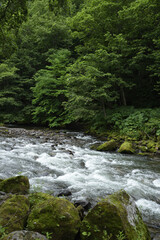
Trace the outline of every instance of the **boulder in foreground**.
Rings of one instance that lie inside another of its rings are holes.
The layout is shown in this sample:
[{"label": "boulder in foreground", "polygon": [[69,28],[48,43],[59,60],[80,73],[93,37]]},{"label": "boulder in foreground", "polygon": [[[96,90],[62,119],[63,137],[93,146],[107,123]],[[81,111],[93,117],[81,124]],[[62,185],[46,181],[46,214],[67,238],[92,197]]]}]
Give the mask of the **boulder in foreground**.
[{"label": "boulder in foreground", "polygon": [[133,240],[150,240],[150,236],[147,228],[143,221],[140,213],[135,203],[132,198],[124,191],[122,190],[112,195],[111,195],[97,204],[87,215],[82,222],[81,231],[81,240],[102,240],[106,239],[110,236],[109,240],[117,240],[120,235],[124,237],[118,239]]},{"label": "boulder in foreground", "polygon": [[28,198],[22,195],[12,195],[0,205],[0,227],[1,225],[4,229],[5,227],[5,233],[10,233],[17,230],[21,230],[24,229],[26,222],[28,214],[29,208],[29,203]]},{"label": "boulder in foreground", "polygon": [[77,234],[79,230],[80,224],[80,219],[78,211],[71,202],[68,201],[68,200],[55,197],[51,197],[43,201],[42,200],[34,206],[33,207],[30,214],[28,218],[28,229],[32,231],[35,231],[41,233],[49,233],[52,237],[52,239],[57,240],[75,240]]},{"label": "boulder in foreground", "polygon": [[17,231],[13,232],[2,238],[2,240],[47,240],[47,238],[43,235],[40,234],[36,232],[21,230],[23,231]]},{"label": "boulder in foreground", "polygon": [[29,186],[30,188],[28,177],[24,176],[17,176],[15,177],[9,178],[5,180],[1,181],[0,182],[0,191],[7,192],[5,193],[22,194],[27,194],[29,191]]}]

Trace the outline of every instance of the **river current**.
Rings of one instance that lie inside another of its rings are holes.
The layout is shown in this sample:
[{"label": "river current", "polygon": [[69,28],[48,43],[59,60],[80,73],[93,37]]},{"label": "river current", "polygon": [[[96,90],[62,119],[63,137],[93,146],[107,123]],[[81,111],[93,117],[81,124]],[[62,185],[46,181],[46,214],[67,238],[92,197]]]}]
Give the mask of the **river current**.
[{"label": "river current", "polygon": [[117,153],[98,152],[90,149],[91,145],[97,143],[96,139],[78,132],[66,132],[62,131],[58,134],[63,136],[59,142],[54,139],[44,139],[43,136],[39,137],[24,136],[8,137],[0,136],[0,178],[7,178],[18,175],[25,175],[30,179],[31,191],[40,191],[47,192],[56,195],[65,190],[71,191],[70,201],[74,202],[79,201],[84,201],[89,202],[93,205],[102,198],[121,189],[125,189],[135,200],[138,207],[142,214],[144,221],[150,225],[160,228],[160,159],[151,159],[146,157],[131,155],[125,155]]}]

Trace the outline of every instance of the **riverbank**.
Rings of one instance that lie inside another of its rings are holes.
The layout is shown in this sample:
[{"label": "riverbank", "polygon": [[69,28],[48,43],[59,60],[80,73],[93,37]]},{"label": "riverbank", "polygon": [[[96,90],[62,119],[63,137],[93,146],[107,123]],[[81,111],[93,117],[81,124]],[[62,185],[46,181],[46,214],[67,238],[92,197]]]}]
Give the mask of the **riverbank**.
[{"label": "riverbank", "polygon": [[[100,150],[99,145],[92,146],[92,149],[104,151],[107,151],[118,152],[118,151],[123,143],[128,142],[130,143],[132,147],[132,151],[126,151],[126,153],[131,154],[136,154],[140,155],[145,156],[160,158],[160,138],[155,136],[149,137],[147,138],[146,136],[143,138],[130,137],[126,135],[122,135],[121,133],[117,131],[109,130],[110,131],[103,132],[93,131],[95,132],[89,131],[86,132],[89,133],[101,140],[106,144],[112,142],[112,145],[107,149],[105,146],[105,144]],[[125,153],[125,150],[124,152],[121,153]]]},{"label": "riverbank", "polygon": [[[130,137],[126,135],[122,135],[120,132],[116,131],[110,130],[103,132],[87,130],[88,131],[85,131],[86,134],[90,134],[100,140],[99,141],[99,142],[108,143],[112,142],[112,143],[109,148],[104,147],[104,148],[99,149],[100,143],[95,145],[91,146],[91,149],[101,151],[105,151],[118,152],[121,146],[124,142],[128,142],[130,143],[132,147],[132,151],[126,151],[126,153],[131,154],[137,154],[143,156],[147,156],[151,157],[160,158],[160,137],[154,136],[150,137],[146,137],[137,139],[136,137]],[[63,134],[68,131],[66,130],[58,130],[46,128],[38,128],[34,127],[23,128],[20,126],[9,127],[1,124],[0,129],[0,134],[6,136],[28,136],[40,138],[42,135],[44,140],[53,139],[58,141],[62,139],[63,139]],[[125,153],[125,150],[124,152],[121,153]]]}]

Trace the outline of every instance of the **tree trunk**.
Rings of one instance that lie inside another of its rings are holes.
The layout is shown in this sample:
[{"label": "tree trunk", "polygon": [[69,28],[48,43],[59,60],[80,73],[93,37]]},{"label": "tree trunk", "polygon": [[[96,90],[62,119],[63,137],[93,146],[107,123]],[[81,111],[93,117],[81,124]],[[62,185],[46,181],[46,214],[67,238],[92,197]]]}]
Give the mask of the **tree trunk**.
[{"label": "tree trunk", "polygon": [[121,93],[122,103],[125,107],[127,105],[126,100],[126,99],[123,87],[121,87],[120,89]]}]

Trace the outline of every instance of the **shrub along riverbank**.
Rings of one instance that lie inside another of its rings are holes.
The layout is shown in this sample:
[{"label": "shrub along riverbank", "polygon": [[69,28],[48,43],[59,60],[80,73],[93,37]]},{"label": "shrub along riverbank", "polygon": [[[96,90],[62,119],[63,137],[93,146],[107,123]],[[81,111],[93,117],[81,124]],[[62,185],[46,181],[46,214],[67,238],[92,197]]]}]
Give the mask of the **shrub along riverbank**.
[{"label": "shrub along riverbank", "polygon": [[114,193],[113,195],[107,196],[99,202],[84,216],[83,213],[83,207],[79,205],[77,208],[69,201],[62,197],[60,198],[52,196],[46,193],[41,193],[41,192],[29,194],[29,181],[27,177],[23,176],[17,176],[4,180],[0,179],[0,234],[2,240],[11,240],[15,239],[36,240],[48,239],[55,240],[121,240],[151,240],[150,235],[147,228],[142,219],[141,215],[132,198],[124,190]]},{"label": "shrub along riverbank", "polygon": [[148,155],[153,156],[155,155],[160,156],[160,109],[158,108],[153,109],[149,108],[143,109],[136,109],[132,107],[122,107],[112,110],[108,110],[106,118],[106,124],[99,125],[95,123],[90,129],[89,132],[96,135],[104,141],[108,141],[105,145],[98,148],[93,146],[93,149],[108,151],[114,151],[119,149],[119,152],[124,152],[120,150],[121,144],[125,142],[130,142],[130,147],[132,144],[132,150],[126,151],[128,153],[135,153],[143,155]]}]

